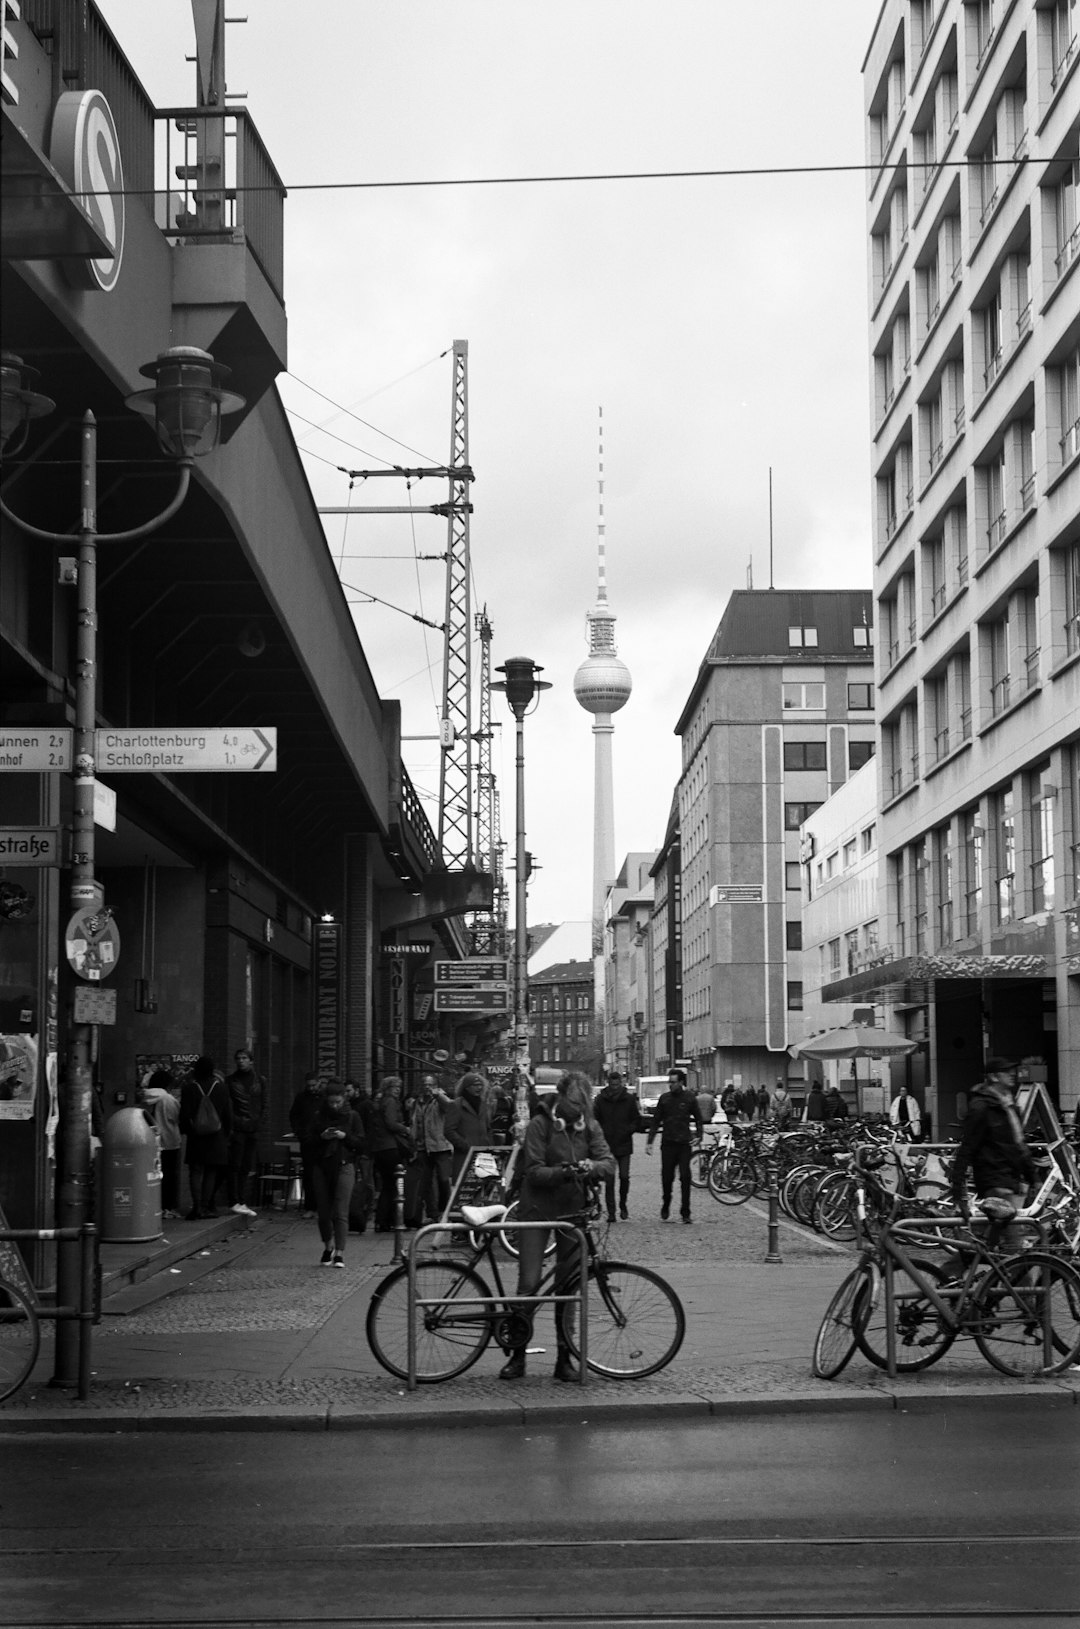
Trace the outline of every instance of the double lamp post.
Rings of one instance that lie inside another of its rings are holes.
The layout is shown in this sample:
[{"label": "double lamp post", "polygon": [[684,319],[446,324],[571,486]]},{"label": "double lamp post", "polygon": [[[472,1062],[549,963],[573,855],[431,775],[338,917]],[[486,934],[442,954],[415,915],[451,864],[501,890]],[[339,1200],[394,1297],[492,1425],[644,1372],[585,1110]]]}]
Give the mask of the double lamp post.
[{"label": "double lamp post", "polygon": [[[98,639],[97,545],[134,542],[161,528],[178,512],[188,495],[194,458],[211,452],[219,442],[221,415],[239,410],[243,399],[221,388],[229,370],[195,347],[172,347],[140,370],[154,384],[126,399],[127,406],[153,420],[160,448],[180,468],[177,489],[170,503],[154,517],[124,531],[104,534],[97,529],[97,422],[91,410],[82,417],[80,463],[81,502],[78,525],[63,534],[35,526],[0,503],[0,514],[30,537],[53,546],[78,542],[77,593],[71,771],[73,790],[70,868],[70,937],[75,923],[87,937],[81,976],[93,983],[115,968],[116,937],[96,873],[94,809]],[[91,1161],[92,1024],[79,1016],[79,986],[74,986],[66,1029],[65,1065],[58,1092],[56,1227],[77,1230],[88,1220]],[[51,412],[56,404],[33,389],[38,373],[12,353],[0,353],[0,451],[8,458],[23,447],[31,420]],[[74,1386],[78,1379],[78,1326],[74,1323],[57,1322],[54,1385]],[[79,1243],[60,1243],[57,1261],[57,1304],[73,1305],[79,1300]]]}]

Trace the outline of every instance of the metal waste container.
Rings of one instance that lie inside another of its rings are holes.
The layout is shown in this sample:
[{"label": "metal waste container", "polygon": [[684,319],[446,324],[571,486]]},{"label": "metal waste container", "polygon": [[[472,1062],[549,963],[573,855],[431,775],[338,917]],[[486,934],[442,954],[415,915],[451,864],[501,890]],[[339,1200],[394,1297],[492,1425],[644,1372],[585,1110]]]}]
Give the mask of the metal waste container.
[{"label": "metal waste container", "polygon": [[143,1241],[159,1238],[162,1233],[162,1176],[158,1135],[141,1108],[124,1108],[114,1113],[105,1124],[102,1142],[100,1173],[100,1235],[103,1242]]}]

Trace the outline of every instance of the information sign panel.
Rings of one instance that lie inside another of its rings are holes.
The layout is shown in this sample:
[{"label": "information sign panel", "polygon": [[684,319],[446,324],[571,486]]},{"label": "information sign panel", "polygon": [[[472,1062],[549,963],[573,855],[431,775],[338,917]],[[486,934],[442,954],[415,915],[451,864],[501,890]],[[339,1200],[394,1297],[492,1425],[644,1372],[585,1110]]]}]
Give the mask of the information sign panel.
[{"label": "information sign panel", "polygon": [[3,826],[0,830],[0,865],[57,867],[61,865],[61,835],[59,827],[40,827],[34,828]]},{"label": "information sign panel", "polygon": [[100,729],[95,732],[95,753],[97,769],[102,773],[274,772],[277,767],[277,727],[214,728],[190,728]]},{"label": "information sign panel", "polygon": [[488,988],[451,987],[434,990],[435,1012],[508,1012],[511,1006],[509,988]]},{"label": "information sign panel", "polygon": [[69,771],[71,766],[72,730],[68,727],[32,727],[0,726],[0,772],[28,772]]},{"label": "information sign panel", "polygon": [[434,965],[435,984],[484,986],[507,985],[509,981],[509,964],[507,958],[469,958],[462,961],[444,959],[436,961]]}]

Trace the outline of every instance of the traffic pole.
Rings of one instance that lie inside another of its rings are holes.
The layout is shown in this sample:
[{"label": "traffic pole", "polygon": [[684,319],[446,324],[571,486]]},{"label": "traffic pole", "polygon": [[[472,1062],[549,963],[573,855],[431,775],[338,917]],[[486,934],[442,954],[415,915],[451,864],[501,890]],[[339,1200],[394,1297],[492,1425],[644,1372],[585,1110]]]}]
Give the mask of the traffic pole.
[{"label": "traffic pole", "polygon": [[394,1177],[395,1191],[394,1214],[394,1252],[391,1263],[400,1263],[404,1261],[404,1211],[405,1167],[399,1162],[395,1168]]},{"label": "traffic pole", "polygon": [[779,1213],[778,1168],[777,1161],[774,1154],[767,1157],[768,1233],[768,1247],[765,1259],[766,1264],[782,1264],[782,1258],[779,1247]]}]

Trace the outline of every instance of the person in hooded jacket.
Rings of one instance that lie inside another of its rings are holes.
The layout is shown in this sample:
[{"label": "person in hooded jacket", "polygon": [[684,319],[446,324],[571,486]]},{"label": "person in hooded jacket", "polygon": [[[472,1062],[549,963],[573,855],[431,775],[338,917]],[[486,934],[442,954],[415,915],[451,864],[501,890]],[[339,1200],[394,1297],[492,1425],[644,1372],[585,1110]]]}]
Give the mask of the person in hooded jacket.
[{"label": "person in hooded jacket", "polygon": [[647,1132],[648,1126],[641,1113],[639,1101],[636,1095],[628,1090],[623,1076],[617,1071],[611,1071],[605,1086],[597,1096],[594,1103],[595,1116],[613,1157],[615,1168],[605,1179],[605,1193],[608,1222],[615,1222],[615,1193],[617,1172],[619,1213],[622,1220],[628,1220],[628,1197],[634,1133]]},{"label": "person in hooded jacket", "polygon": [[[961,1128],[958,1150],[952,1167],[952,1196],[965,1217],[970,1211],[965,1182],[970,1169],[977,1198],[1004,1198],[1018,1208],[1022,1207],[1029,1185],[1035,1181],[1036,1171],[1014,1101],[1016,1066],[1004,1058],[992,1057],[986,1063],[986,1079],[974,1087],[970,1095],[968,1111]],[[1003,1242],[1006,1249],[1021,1249],[1021,1230],[1006,1229]]]},{"label": "person in hooded jacket", "polygon": [[[582,1214],[588,1207],[588,1177],[614,1174],[615,1162],[603,1134],[591,1111],[591,1091],[588,1081],[578,1073],[563,1075],[552,1106],[539,1102],[526,1130],[522,1153],[522,1179],[517,1218],[523,1222],[552,1221]],[[517,1293],[526,1297],[537,1293],[550,1229],[526,1229],[519,1234],[519,1267]],[[578,1263],[578,1243],[571,1233],[556,1231],[555,1293],[564,1293],[574,1278]],[[556,1317],[557,1351],[554,1379],[569,1382],[580,1378],[562,1331],[573,1326],[573,1304],[562,1302],[562,1314]],[[503,1380],[523,1378],[526,1368],[525,1343],[513,1351],[499,1374]],[[535,1306],[526,1304],[521,1309],[531,1325]]]},{"label": "person in hooded jacket", "polygon": [[[215,1068],[211,1057],[199,1056],[181,1087],[179,1126],[186,1138],[185,1159],[188,1166],[192,1206],[187,1219],[208,1219],[217,1215],[214,1200],[221,1173],[227,1162],[229,1137],[232,1126],[231,1099],[223,1077]],[[205,1131],[199,1123],[199,1112],[204,1099],[213,1110],[218,1122],[216,1131]]]},{"label": "person in hooded jacket", "polygon": [[396,1172],[398,1164],[408,1165],[415,1153],[411,1135],[405,1122],[403,1106],[403,1082],[399,1075],[387,1075],[383,1079],[372,1101],[369,1122],[369,1147],[379,1185],[375,1214],[375,1231],[393,1231],[395,1222]]},{"label": "person in hooded jacket", "polygon": [[467,1072],[459,1081],[453,1101],[445,1112],[444,1130],[453,1150],[451,1178],[456,1181],[472,1147],[491,1147],[492,1141],[487,1102],[487,1084],[482,1076],[474,1072]]}]

